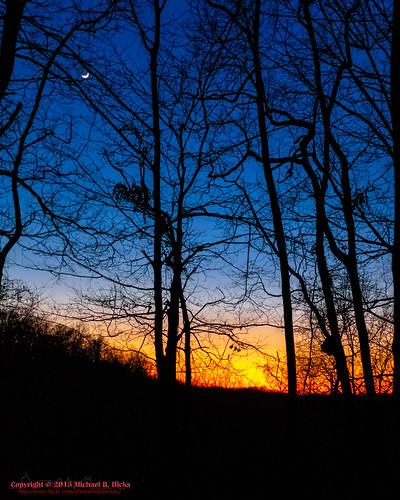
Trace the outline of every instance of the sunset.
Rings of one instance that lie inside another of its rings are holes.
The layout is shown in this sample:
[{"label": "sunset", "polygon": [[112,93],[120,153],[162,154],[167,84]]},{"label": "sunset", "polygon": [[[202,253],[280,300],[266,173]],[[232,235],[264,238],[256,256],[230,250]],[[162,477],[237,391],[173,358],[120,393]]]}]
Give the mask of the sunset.
[{"label": "sunset", "polygon": [[0,0],[0,273],[1,451],[3,458],[0,498],[18,498],[24,495],[113,498],[116,494],[131,500],[276,499],[396,498],[400,465],[400,198],[399,1],[379,0]]}]

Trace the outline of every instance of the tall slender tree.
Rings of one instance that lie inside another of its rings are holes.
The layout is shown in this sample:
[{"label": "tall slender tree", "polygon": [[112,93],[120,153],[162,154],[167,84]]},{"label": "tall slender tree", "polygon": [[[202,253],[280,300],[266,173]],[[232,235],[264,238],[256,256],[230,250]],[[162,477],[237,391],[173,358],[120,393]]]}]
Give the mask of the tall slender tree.
[{"label": "tall slender tree", "polygon": [[294,340],[292,303],[288,255],[280,205],[270,157],[269,137],[266,112],[267,94],[265,87],[261,55],[260,42],[261,0],[256,0],[253,6],[240,1],[231,2],[227,4],[222,4],[207,0],[209,6],[220,11],[226,15],[239,32],[246,42],[248,51],[251,57],[251,66],[249,70],[252,75],[250,81],[253,87],[254,95],[252,100],[256,110],[257,123],[261,154],[258,158],[261,163],[268,192],[272,215],[277,254],[280,266],[281,286],[288,371],[288,392],[291,399],[295,398],[297,392],[295,347]]},{"label": "tall slender tree", "polygon": [[400,83],[399,73],[397,69],[400,62],[400,1],[394,0],[393,5],[393,26],[391,56],[390,81],[391,97],[391,113],[393,136],[394,189],[395,193],[394,216],[394,232],[392,261],[393,283],[394,307],[394,339],[393,344],[394,366],[394,393],[398,398],[400,394],[400,100],[398,90]]},{"label": "tall slender tree", "polygon": [[[24,236],[40,237],[41,232],[40,227],[48,223],[53,226],[54,234],[57,230],[56,215],[52,212],[51,205],[43,194],[45,191],[51,198],[52,183],[46,183],[46,171],[56,177],[64,176],[59,165],[47,165],[41,157],[43,151],[50,151],[58,140],[59,156],[63,147],[68,140],[69,130],[60,131],[61,125],[50,125],[51,118],[46,116],[45,108],[51,109],[51,91],[55,84],[56,78],[55,74],[57,65],[67,44],[84,33],[88,34],[94,32],[98,24],[107,16],[108,8],[103,5],[93,14],[79,9],[71,3],[65,6],[64,18],[47,22],[47,11],[33,11],[38,6],[30,1],[4,2],[3,28],[1,37],[0,58],[3,69],[0,80],[1,118],[3,122],[0,127],[1,149],[2,154],[0,176],[4,193],[0,234],[0,285],[3,277],[7,258]],[[42,151],[38,149],[38,144],[42,144]],[[62,220],[65,214],[59,214]],[[60,139],[59,134],[66,136]]]}]

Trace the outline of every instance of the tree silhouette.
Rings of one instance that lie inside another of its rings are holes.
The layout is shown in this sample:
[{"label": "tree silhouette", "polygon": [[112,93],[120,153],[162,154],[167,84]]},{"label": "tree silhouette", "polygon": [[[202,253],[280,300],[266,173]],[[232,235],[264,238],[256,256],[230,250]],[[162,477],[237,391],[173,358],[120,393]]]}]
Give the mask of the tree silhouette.
[{"label": "tree silhouette", "polygon": [[267,128],[267,117],[265,111],[265,105],[267,98],[262,68],[260,48],[260,28],[261,2],[257,1],[254,6],[247,5],[240,2],[232,2],[223,5],[207,0],[207,4],[212,8],[220,10],[238,31],[238,36],[243,38],[250,61],[250,67],[243,70],[252,76],[245,78],[251,81],[253,94],[252,103],[256,109],[258,132],[261,154],[257,157],[262,166],[268,193],[272,215],[274,234],[276,241],[276,253],[280,262],[281,285],[288,369],[288,391],[291,398],[295,397],[297,389],[296,376],[296,363],[294,341],[292,305],[289,268],[285,236],[280,205],[271,163],[269,139]]},{"label": "tree silhouette", "polygon": [[[3,199],[0,259],[0,284],[3,277],[6,260],[13,248],[25,237],[41,239],[51,226],[54,235],[60,231],[56,218],[67,219],[67,214],[55,214],[50,200],[55,196],[54,186],[61,183],[57,180],[67,174],[59,159],[69,142],[71,124],[66,120],[66,127],[62,130],[61,121],[53,120],[50,112],[52,108],[52,90],[56,89],[58,59],[62,59],[67,44],[84,33],[88,34],[105,18],[105,11],[97,10],[94,16],[69,4],[64,10],[65,19],[48,23],[46,8],[40,21],[36,19],[37,12],[33,12],[37,5],[32,2],[10,2],[6,1],[3,22],[0,55],[4,70],[0,84],[1,110],[3,124],[0,128],[3,154],[0,175],[2,183]],[[23,68],[19,67],[16,76],[14,69],[16,62],[24,61]],[[51,177],[55,184],[47,182]]]},{"label": "tree silhouette", "polygon": [[[362,360],[365,391],[373,398],[377,381],[387,377],[391,363],[382,350],[398,321],[388,307],[396,301],[396,219],[393,227],[392,200],[396,199],[391,175],[395,153],[396,101],[391,102],[388,68],[396,58],[396,42],[391,40],[392,14],[388,1],[272,3],[210,0],[186,5],[180,20],[170,2],[104,2],[95,13],[67,4],[62,18],[50,20],[51,8],[36,20],[31,2],[3,3],[3,31],[0,55],[7,69],[2,78],[2,225],[1,269],[15,246],[42,257],[36,267],[47,267],[55,274],[92,279],[84,295],[86,319],[103,320],[112,335],[124,329],[145,348],[153,346],[159,378],[172,387],[184,362],[188,387],[196,351],[212,357],[206,347],[211,331],[241,344],[236,332],[247,325],[272,324],[285,330],[288,388],[291,399],[304,384],[296,381],[296,371],[311,371],[322,355],[333,357],[325,366],[336,370],[341,392],[350,399],[356,364]],[[295,332],[303,349],[308,331],[309,360],[301,353],[301,368],[296,369]],[[90,79],[76,78],[76,72],[89,72]],[[70,110],[60,119],[59,107]],[[392,276],[386,268],[392,255]],[[396,334],[392,354],[397,357]],[[392,95],[396,77],[392,70]]]},{"label": "tree silhouette", "polygon": [[393,274],[394,296],[394,339],[393,343],[394,367],[394,393],[398,396],[400,392],[400,343],[399,339],[400,325],[399,299],[400,295],[400,264],[399,260],[400,234],[400,158],[400,145],[399,141],[400,129],[400,121],[399,99],[397,90],[399,82],[397,69],[399,61],[399,47],[400,43],[399,36],[399,25],[400,21],[399,2],[395,0],[393,3],[393,27],[391,53],[390,82],[391,111],[393,142],[394,182],[395,197],[394,216],[395,222],[394,227],[393,250],[392,266]]}]

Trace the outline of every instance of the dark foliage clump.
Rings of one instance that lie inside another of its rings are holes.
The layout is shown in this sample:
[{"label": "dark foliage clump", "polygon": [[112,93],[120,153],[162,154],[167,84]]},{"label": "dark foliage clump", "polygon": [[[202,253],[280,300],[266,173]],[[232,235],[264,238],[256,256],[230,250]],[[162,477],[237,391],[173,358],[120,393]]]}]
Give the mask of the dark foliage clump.
[{"label": "dark foliage clump", "polygon": [[132,182],[130,187],[122,183],[117,183],[114,188],[113,192],[115,197],[118,202],[123,201],[132,204],[135,209],[139,212],[147,213],[151,213],[153,210],[150,202],[152,198],[151,192],[143,182],[140,186],[133,181]]}]

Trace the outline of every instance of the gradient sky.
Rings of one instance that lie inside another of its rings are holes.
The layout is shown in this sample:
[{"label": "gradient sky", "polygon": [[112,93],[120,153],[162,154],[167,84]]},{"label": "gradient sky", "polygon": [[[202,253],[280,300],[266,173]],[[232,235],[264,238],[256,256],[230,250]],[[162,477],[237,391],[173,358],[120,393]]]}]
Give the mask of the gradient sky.
[{"label": "gradient sky", "polygon": [[[63,53],[46,87],[45,98],[37,118],[37,130],[33,131],[30,138],[32,145],[40,135],[42,127],[50,128],[62,137],[68,137],[70,125],[72,132],[71,146],[52,138],[28,148],[23,172],[28,178],[32,169],[43,174],[54,168],[52,183],[43,187],[44,196],[53,196],[58,209],[68,211],[95,179],[98,183],[91,193],[92,198],[82,220],[100,219],[106,235],[99,245],[93,232],[84,236],[66,224],[63,228],[76,246],[79,256],[110,277],[116,276],[128,286],[139,285],[151,288],[151,272],[130,270],[131,261],[145,262],[144,252],[151,244],[151,238],[139,238],[132,228],[142,217],[129,206],[123,215],[112,201],[113,187],[119,182],[138,182],[140,171],[136,155],[124,144],[117,132],[126,126],[128,138],[134,138],[132,116],[101,86],[105,82],[111,90],[119,94],[127,106],[150,123],[148,57],[133,27],[118,32],[114,25],[111,33],[100,31],[94,35],[83,32],[71,41],[71,51]],[[245,225],[236,254],[232,245],[226,252],[222,243],[204,253],[204,259],[187,289],[193,311],[201,308],[202,303],[216,301],[226,293],[227,299],[209,307],[210,318],[237,322],[238,318],[256,323],[281,324],[280,299],[272,296],[279,294],[279,271],[271,250],[262,238],[257,239],[258,250],[247,251]],[[46,266],[57,265],[57,256],[39,254],[48,243],[60,248],[60,242],[54,234],[46,237],[47,226],[41,227],[38,215],[28,230],[41,229],[36,239],[23,238],[10,256],[7,267],[9,278],[20,279],[43,290],[44,301],[60,303],[67,317],[74,296],[73,289],[105,291],[106,280],[93,281],[91,285],[73,274],[93,275],[74,264],[60,280],[45,273]],[[389,175],[384,173],[391,160],[384,156],[370,163],[358,158],[358,150],[352,151],[354,137],[347,137],[344,142],[355,165],[353,181],[361,190],[372,184],[378,194],[373,201],[382,220],[390,213],[390,204],[381,203],[386,193],[390,192]],[[209,191],[204,187],[209,171],[203,170],[186,204],[197,206],[206,201],[214,213],[229,215],[229,205],[239,211],[241,206],[234,184],[214,183]],[[163,113],[163,209],[172,211],[174,189],[170,186],[177,180],[177,142],[167,125],[168,98]],[[297,220],[285,222],[290,233],[293,259],[296,263],[297,234],[303,230],[305,245],[312,247],[314,234],[313,201],[308,192],[299,190],[296,195],[300,199]],[[15,76],[28,82],[21,91],[19,79],[11,83],[10,105],[23,98],[28,110],[36,91],[37,77],[41,70],[34,57],[16,60]],[[261,167],[250,159],[241,178],[246,183],[257,210],[270,223],[266,190]],[[200,245],[223,237],[225,229],[218,226],[215,218],[193,217],[188,226],[187,247]],[[284,352],[283,331],[264,326],[244,338],[245,343],[259,338],[267,352],[273,356],[277,350]],[[301,168],[293,168],[289,176],[289,165],[285,165],[276,173],[279,184],[286,177],[283,197],[298,185],[307,186],[306,177]],[[271,135],[271,155],[288,155],[299,138],[278,130]],[[263,380],[254,367],[261,361],[257,355],[242,351],[236,363],[241,368],[246,366],[250,379]],[[166,20],[171,21],[183,13],[187,3],[175,0],[167,3]],[[216,168],[229,169],[242,153],[239,147],[236,152],[225,154]],[[201,140],[201,134],[188,137],[186,154],[196,157]],[[71,20],[49,15],[46,21],[54,28],[67,29]],[[252,300],[238,305],[243,294],[245,275],[253,289]],[[177,54],[185,54],[184,49],[177,43],[183,39],[183,31],[168,27],[172,32]],[[387,274],[389,260],[384,257],[367,268]],[[56,183],[65,171],[74,181],[66,188]],[[292,101],[292,111],[301,114],[304,103],[301,99]],[[27,211],[38,208],[29,196],[22,199]],[[213,144],[224,143],[232,138],[217,133]],[[101,111],[114,115],[115,130],[107,122]],[[331,213],[336,217],[338,210],[334,193],[330,193],[332,198]],[[346,126],[348,119],[335,109],[337,121]],[[315,269],[306,265],[305,276],[314,280]],[[161,61],[168,61],[170,45],[163,48]],[[173,94],[165,84],[165,96],[173,101]],[[277,102],[288,103],[274,88]],[[139,297],[144,308],[150,292]],[[90,77],[82,81],[81,74],[88,69]],[[173,120],[178,120],[180,111],[178,102]],[[151,186],[151,175],[147,170],[145,181]],[[37,243],[37,253],[32,252],[33,241]],[[15,147],[10,138],[10,152],[14,153]],[[358,62],[361,66],[366,63],[361,56]],[[43,270],[26,270],[26,266]],[[277,81],[286,75],[277,74]],[[226,198],[226,205],[217,205]],[[165,82],[170,83],[166,70]],[[8,205],[5,197],[2,209]],[[244,273],[249,261],[249,273]],[[134,294],[128,298],[133,303]],[[108,243],[114,252],[106,248]],[[195,161],[189,166],[194,169]]]}]

